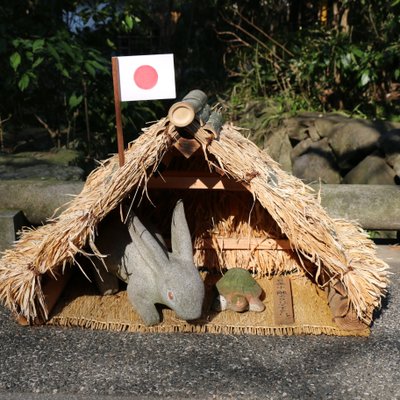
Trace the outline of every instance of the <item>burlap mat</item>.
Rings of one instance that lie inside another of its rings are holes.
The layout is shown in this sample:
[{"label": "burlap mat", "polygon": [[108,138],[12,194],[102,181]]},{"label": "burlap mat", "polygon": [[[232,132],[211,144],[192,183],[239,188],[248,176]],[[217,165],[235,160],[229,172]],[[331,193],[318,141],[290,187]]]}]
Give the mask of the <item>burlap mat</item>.
[{"label": "burlap mat", "polygon": [[327,301],[327,294],[310,282],[307,278],[300,276],[291,276],[294,322],[290,324],[280,325],[274,321],[273,288],[272,279],[266,278],[256,279],[265,292],[263,301],[266,307],[262,313],[251,312],[237,313],[232,311],[214,312],[211,306],[213,298],[215,278],[209,275],[205,277],[206,291],[206,299],[202,317],[198,320],[190,322],[179,320],[173,311],[166,308],[161,309],[162,317],[162,322],[155,326],[149,327],[145,326],[130,304],[125,289],[113,296],[99,296],[94,286],[80,276],[73,276],[53,312],[47,324],[63,326],[73,326],[96,329],[138,332],[183,332],[235,334],[280,335],[315,334],[322,334],[344,336],[368,336],[370,332],[369,326],[361,330],[343,330],[334,323]]}]

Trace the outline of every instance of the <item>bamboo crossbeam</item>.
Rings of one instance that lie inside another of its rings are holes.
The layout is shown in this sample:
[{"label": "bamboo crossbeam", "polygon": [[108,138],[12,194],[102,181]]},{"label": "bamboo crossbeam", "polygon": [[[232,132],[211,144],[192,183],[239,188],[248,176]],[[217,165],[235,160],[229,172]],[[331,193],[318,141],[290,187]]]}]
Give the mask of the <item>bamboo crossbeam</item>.
[{"label": "bamboo crossbeam", "polygon": [[196,114],[200,113],[205,106],[207,101],[207,95],[200,90],[192,90],[179,102],[173,104],[169,110],[168,115],[169,119],[175,126],[180,127],[184,127],[192,123],[195,118]]}]

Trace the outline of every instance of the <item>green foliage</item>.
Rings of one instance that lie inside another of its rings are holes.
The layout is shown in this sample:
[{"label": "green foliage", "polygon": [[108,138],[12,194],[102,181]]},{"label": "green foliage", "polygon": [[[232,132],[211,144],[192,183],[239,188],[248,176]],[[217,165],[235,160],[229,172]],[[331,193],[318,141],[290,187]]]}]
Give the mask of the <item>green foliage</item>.
[{"label": "green foliage", "polygon": [[10,64],[15,72],[15,78],[18,82],[18,86],[22,92],[30,87],[33,90],[39,87],[42,82],[43,77],[51,70],[58,75],[59,79],[69,83],[64,89],[68,91],[69,88],[75,86],[75,82],[81,82],[88,74],[90,78],[95,79],[96,75],[100,77],[109,75],[109,61],[104,58],[98,50],[88,48],[83,44],[78,42],[78,38],[69,34],[66,29],[56,31],[55,35],[45,39],[26,39],[18,38],[13,40],[12,44],[14,52],[10,57]]},{"label": "green foliage", "polygon": [[[78,1],[70,1],[58,2],[56,6],[40,0],[34,1],[23,0],[15,4],[0,7],[0,32],[5,40],[0,42],[0,67],[6,79],[0,81],[0,91],[7,100],[0,102],[0,115],[11,115],[16,130],[23,125],[41,125],[47,128],[54,141],[54,145],[82,149],[89,157],[104,158],[110,151],[115,152],[115,120],[111,71],[111,57],[115,47],[115,38],[116,32],[128,33],[137,28],[141,20],[133,14],[134,4],[124,8],[119,7],[117,2],[90,2],[83,5]],[[124,119],[127,140],[132,140],[147,120],[156,119],[157,102],[151,110],[146,104],[135,103],[134,107],[125,107],[128,113]],[[30,21],[27,29],[27,20],[23,15],[29,15]]]},{"label": "green foliage", "polygon": [[376,105],[385,101],[384,96],[385,88],[389,87],[391,81],[396,81],[399,72],[395,65],[399,61],[400,45],[396,42],[382,48],[371,43],[353,43],[348,35],[340,34],[318,30],[303,40],[301,48],[301,57],[294,59],[289,62],[290,69],[295,72],[290,79],[297,84],[297,90],[310,98],[319,100],[323,106],[351,109],[361,105],[363,110],[370,113],[377,110]]},{"label": "green foliage", "polygon": [[[209,95],[211,102],[218,100],[226,107],[227,119],[235,120],[252,111],[262,127],[288,114],[293,114],[301,110],[345,110],[369,117],[392,117],[400,114],[398,99],[400,72],[400,1],[360,0],[298,2],[277,0],[245,0],[238,2],[223,0],[186,1],[142,0],[122,1],[118,0],[81,2],[77,0],[50,1],[40,0],[21,0],[14,2],[4,2],[0,7],[0,68],[2,75],[0,82],[0,116],[13,115],[6,126],[46,125],[56,139],[54,145],[64,145],[82,150],[90,157],[103,158],[108,152],[115,152],[115,122],[110,57],[117,55],[173,52],[175,57],[178,98],[194,88],[204,89]],[[127,141],[133,140],[145,123],[164,115],[170,102],[136,102],[123,105],[124,133]],[[333,15],[333,3],[338,7],[338,15]],[[323,20],[322,16],[325,5],[327,17]],[[259,107],[254,105],[255,101],[263,104]]]},{"label": "green foliage", "polygon": [[[317,11],[323,6],[324,2],[314,2],[314,12],[311,16],[303,15],[304,19],[296,29],[290,29],[288,23],[275,27],[273,36],[268,32],[276,22],[286,18],[287,9],[280,10],[276,3],[274,8],[259,7],[259,13],[243,8],[234,7],[230,9],[230,17],[226,18],[229,28],[219,34],[228,44],[225,58],[227,70],[235,82],[230,96],[234,108],[236,103],[246,103],[250,97],[273,96],[279,99],[286,98],[287,108],[305,107],[322,111],[331,109],[355,110],[373,117],[388,118],[399,113],[398,102],[390,100],[392,93],[397,97],[400,72],[400,48],[399,39],[400,23],[398,2],[392,2],[364,0],[357,2],[349,0],[342,3],[338,17],[348,15],[342,26],[331,17],[331,22],[327,24],[320,22]],[[295,2],[288,2],[290,13]]]}]

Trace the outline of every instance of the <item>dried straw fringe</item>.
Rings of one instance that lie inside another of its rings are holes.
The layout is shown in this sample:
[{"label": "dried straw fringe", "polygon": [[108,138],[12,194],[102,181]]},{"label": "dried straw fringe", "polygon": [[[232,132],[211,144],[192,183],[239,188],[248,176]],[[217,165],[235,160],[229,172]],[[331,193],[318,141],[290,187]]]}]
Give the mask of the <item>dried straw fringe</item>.
[{"label": "dried straw fringe", "polygon": [[[221,270],[236,267],[244,268],[249,270],[258,277],[275,275],[281,273],[290,273],[300,268],[296,254],[288,248],[287,240],[269,213],[262,207],[258,201],[251,201],[251,194],[247,192],[233,192],[219,191],[211,193],[198,193],[185,197],[185,202],[187,213],[190,217],[191,231],[194,238],[194,254],[195,264],[200,267],[204,267],[208,270],[214,269]],[[225,247],[225,239],[231,240],[230,243],[241,240],[241,249]],[[268,248],[262,248],[262,244],[268,244]],[[213,242],[210,248],[210,237]],[[257,243],[252,239],[260,239]]]},{"label": "dried straw fringe", "polygon": [[323,334],[337,336],[369,336],[368,330],[358,332],[350,331],[347,332],[339,328],[331,326],[311,326],[313,325],[261,327],[259,326],[211,325],[201,325],[189,324],[175,325],[169,324],[153,326],[149,327],[141,324],[135,325],[124,323],[94,321],[90,319],[77,317],[75,318],[70,318],[54,317],[51,322],[52,325],[67,327],[77,327],[101,330],[110,330],[123,332],[158,333],[198,333],[196,334],[206,333],[232,335],[241,335],[245,334],[258,335],[281,336],[304,335],[319,335]]},{"label": "dried straw fringe", "polygon": [[[271,215],[291,243],[292,249],[298,252],[300,259],[309,260],[317,266],[316,278],[324,273],[331,279],[338,279],[344,284],[358,317],[367,323],[371,322],[373,310],[379,305],[388,283],[387,274],[387,264],[376,258],[374,246],[353,223],[334,221],[316,201],[314,193],[298,179],[282,171],[272,159],[244,137],[232,125],[225,125],[219,141],[213,140],[210,144],[200,128],[194,136],[203,144],[203,149],[215,157],[219,168],[235,180],[246,183],[253,194]],[[74,262],[76,254],[83,253],[85,244],[89,243],[95,254],[99,255],[94,244],[96,225],[130,193],[138,193],[139,187],[146,189],[146,184],[177,135],[167,119],[162,119],[144,132],[125,153],[126,164],[120,169],[118,165],[118,158],[114,156],[105,162],[89,176],[83,190],[60,216],[36,230],[25,231],[17,244],[5,253],[0,262],[0,297],[7,307],[22,315],[30,322],[37,317],[48,318],[42,295],[40,276],[46,273],[55,273],[58,267]],[[212,167],[213,163],[205,152],[206,158]]]}]

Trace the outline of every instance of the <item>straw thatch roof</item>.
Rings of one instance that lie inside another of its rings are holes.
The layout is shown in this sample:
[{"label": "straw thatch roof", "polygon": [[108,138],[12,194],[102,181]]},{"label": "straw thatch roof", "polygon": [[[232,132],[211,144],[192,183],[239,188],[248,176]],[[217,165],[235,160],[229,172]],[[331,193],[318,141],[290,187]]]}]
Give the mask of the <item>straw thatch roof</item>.
[{"label": "straw thatch roof", "polygon": [[[388,283],[386,264],[376,257],[374,245],[355,223],[330,218],[317,200],[315,193],[298,179],[284,172],[269,156],[240,134],[234,126],[226,123],[217,139],[198,125],[191,129],[191,133],[201,145],[204,157],[210,169],[218,171],[234,181],[242,183],[259,203],[268,212],[289,242],[291,248],[305,272],[320,287],[340,281],[358,318],[367,324],[371,322],[373,310],[380,305]],[[175,127],[165,118],[146,129],[140,137],[125,151],[125,164],[119,168],[117,155],[108,159],[89,176],[83,190],[59,216],[35,230],[26,230],[13,248],[7,250],[0,261],[0,299],[14,312],[32,322],[37,318],[48,319],[47,310],[42,288],[42,276],[50,274],[58,274],[68,265],[73,263],[80,252],[90,257],[86,249],[90,248],[96,254],[95,239],[97,225],[126,198],[145,195],[148,182],[156,171],[164,157],[180,136]]]}]

